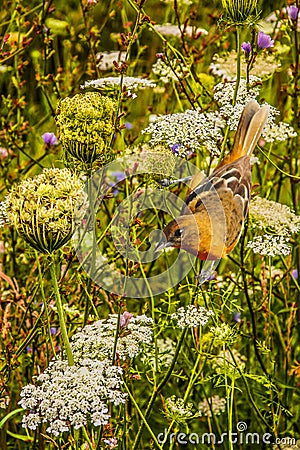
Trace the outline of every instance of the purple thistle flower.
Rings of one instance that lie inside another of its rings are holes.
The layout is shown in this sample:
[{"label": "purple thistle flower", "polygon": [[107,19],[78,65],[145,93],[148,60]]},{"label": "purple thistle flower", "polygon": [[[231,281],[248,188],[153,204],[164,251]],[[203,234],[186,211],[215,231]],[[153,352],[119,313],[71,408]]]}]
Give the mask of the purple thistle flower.
[{"label": "purple thistle flower", "polygon": [[241,46],[241,48],[244,52],[247,58],[248,57],[249,57],[251,50],[251,46],[250,42],[244,42]]},{"label": "purple thistle flower", "polygon": [[287,7],[287,11],[288,15],[292,21],[296,21],[297,20],[298,12],[298,7],[296,5],[292,5]]},{"label": "purple thistle flower", "polygon": [[258,35],[257,44],[260,49],[262,49],[269,48],[274,46],[274,40],[272,40],[270,36],[262,32],[259,32]]},{"label": "purple thistle flower", "polygon": [[54,133],[52,132],[47,132],[43,134],[42,137],[43,140],[45,145],[49,146],[53,146],[58,144],[58,140]]}]

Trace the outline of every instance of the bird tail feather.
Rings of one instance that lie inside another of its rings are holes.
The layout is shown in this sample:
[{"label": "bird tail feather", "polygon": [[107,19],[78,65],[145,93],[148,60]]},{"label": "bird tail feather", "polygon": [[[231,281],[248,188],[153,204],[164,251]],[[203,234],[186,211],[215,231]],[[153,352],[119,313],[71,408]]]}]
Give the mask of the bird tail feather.
[{"label": "bird tail feather", "polygon": [[234,161],[243,156],[251,156],[252,153],[261,135],[264,126],[267,120],[270,109],[271,108],[267,105],[260,107],[256,100],[250,100],[245,107],[242,113],[236,133],[232,149],[229,154],[225,157],[220,166]]}]

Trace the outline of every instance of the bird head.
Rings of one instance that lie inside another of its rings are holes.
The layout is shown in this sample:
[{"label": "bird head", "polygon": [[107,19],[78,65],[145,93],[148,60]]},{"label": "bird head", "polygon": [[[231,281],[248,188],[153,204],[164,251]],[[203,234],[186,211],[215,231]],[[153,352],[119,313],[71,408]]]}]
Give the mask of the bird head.
[{"label": "bird head", "polygon": [[155,248],[155,252],[158,252],[168,247],[181,248],[195,255],[199,255],[198,254],[199,232],[196,220],[193,215],[184,215],[170,222],[164,229],[162,238]]},{"label": "bird head", "polygon": [[155,252],[159,252],[166,248],[170,247],[181,248],[203,260],[207,259],[212,260],[218,259],[225,256],[225,251],[224,238],[221,236],[217,236],[217,224],[213,225],[207,216],[195,214],[190,214],[186,215],[183,215],[169,223],[164,229],[162,238],[155,248]]}]

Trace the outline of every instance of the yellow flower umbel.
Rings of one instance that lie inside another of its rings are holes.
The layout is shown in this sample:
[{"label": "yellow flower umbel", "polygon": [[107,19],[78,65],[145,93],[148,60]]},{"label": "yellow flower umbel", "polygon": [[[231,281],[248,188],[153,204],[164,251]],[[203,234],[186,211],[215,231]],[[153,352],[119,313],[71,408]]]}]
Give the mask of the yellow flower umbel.
[{"label": "yellow flower umbel", "polygon": [[5,201],[6,213],[7,218],[15,227],[18,232],[25,240],[30,245],[35,249],[45,254],[50,254],[64,245],[70,240],[73,232],[73,217],[75,210],[86,202],[86,195],[83,190],[82,182],[75,177],[68,169],[44,169],[42,173],[34,178],[27,179],[12,188]]},{"label": "yellow flower umbel", "polygon": [[247,22],[249,23],[257,15],[256,11],[258,0],[222,0],[222,5],[225,12],[225,16],[224,19],[229,21],[235,24],[239,24]]},{"label": "yellow flower umbel", "polygon": [[58,108],[58,113],[56,120],[60,135],[60,139],[65,153],[86,164],[91,164],[95,162],[102,165],[111,160],[111,153],[109,150],[109,144],[114,131],[113,120],[113,115],[116,110],[116,103],[110,98],[104,96],[97,92],[88,92],[77,94],[72,97],[68,97],[60,101]]}]

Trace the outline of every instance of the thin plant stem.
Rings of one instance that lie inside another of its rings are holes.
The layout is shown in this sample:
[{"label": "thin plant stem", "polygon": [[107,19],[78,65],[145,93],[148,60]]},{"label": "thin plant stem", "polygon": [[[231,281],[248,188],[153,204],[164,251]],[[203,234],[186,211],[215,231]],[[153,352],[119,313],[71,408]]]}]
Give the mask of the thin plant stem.
[{"label": "thin plant stem", "polygon": [[[183,342],[186,334],[187,329],[183,329],[179,340],[177,345],[173,359],[166,374],[163,379],[154,390],[149,400],[147,408],[144,414],[146,422],[150,415],[155,401],[158,395],[168,381],[171,376],[179,354]],[[135,450],[139,449],[139,444],[145,424],[146,423],[142,422],[137,433],[135,441],[131,450]]]},{"label": "thin plant stem", "polygon": [[35,249],[35,254],[37,265],[38,271],[38,275],[40,286],[41,293],[43,301],[45,312],[47,324],[47,328],[49,337],[50,344],[54,357],[56,354],[52,338],[51,331],[49,313],[48,308],[48,304],[46,300],[43,283],[41,268],[40,263],[38,256],[38,253]]},{"label": "thin plant stem", "polygon": [[233,107],[236,104],[241,75],[241,53],[240,34],[240,28],[238,25],[236,28],[236,49],[237,55],[236,74],[236,81],[233,98],[232,103]]},{"label": "thin plant stem", "polygon": [[74,360],[69,340],[66,325],[62,301],[59,289],[56,272],[56,262],[55,255],[51,253],[50,272],[56,301],[56,305],[58,314],[61,331],[63,342],[67,355],[68,363],[70,366],[74,365]]},{"label": "thin plant stem", "polygon": [[[143,422],[142,422],[146,427],[148,430],[158,449],[162,450],[162,446],[158,443],[157,438],[153,432],[150,426],[147,421],[146,416],[145,414],[144,416],[138,405],[135,399],[125,381],[123,381],[125,389],[129,396],[137,411],[141,418]],[[133,449],[135,448],[134,446]]]}]

